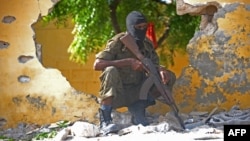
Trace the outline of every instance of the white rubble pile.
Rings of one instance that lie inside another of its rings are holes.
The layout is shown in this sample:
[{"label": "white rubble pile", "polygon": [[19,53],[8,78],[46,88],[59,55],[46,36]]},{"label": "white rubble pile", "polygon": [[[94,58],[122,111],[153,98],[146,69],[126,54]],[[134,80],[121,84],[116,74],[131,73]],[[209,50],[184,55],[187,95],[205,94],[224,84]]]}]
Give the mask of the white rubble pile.
[{"label": "white rubble pile", "polygon": [[143,139],[144,141],[151,140],[157,141],[157,140],[161,141],[169,139],[170,137],[177,140],[188,140],[192,141],[201,140],[218,140],[223,141],[223,125],[228,124],[250,124],[250,109],[240,110],[238,106],[233,106],[229,112],[219,110],[216,108],[210,112],[192,112],[188,114],[179,113],[182,120],[183,119],[186,128],[187,129],[183,130],[172,112],[166,113],[166,115],[151,115],[147,112],[147,117],[151,124],[145,127],[141,125],[132,125],[130,121],[131,117],[130,113],[126,112],[121,113],[116,111],[114,111],[112,115],[113,119],[113,122],[117,124],[121,130],[117,133],[109,134],[105,136],[100,133],[99,129],[99,125],[93,124],[86,121],[77,121],[73,122],[67,121],[61,121],[40,127],[34,124],[26,124],[22,123],[17,126],[17,128],[4,130],[0,130],[0,137],[3,136],[11,138],[18,140],[31,140],[35,141],[34,136],[39,133],[46,133],[54,131],[56,135],[52,138],[47,138],[43,140],[52,141],[75,141],[79,140],[102,141],[113,141],[127,140]]}]

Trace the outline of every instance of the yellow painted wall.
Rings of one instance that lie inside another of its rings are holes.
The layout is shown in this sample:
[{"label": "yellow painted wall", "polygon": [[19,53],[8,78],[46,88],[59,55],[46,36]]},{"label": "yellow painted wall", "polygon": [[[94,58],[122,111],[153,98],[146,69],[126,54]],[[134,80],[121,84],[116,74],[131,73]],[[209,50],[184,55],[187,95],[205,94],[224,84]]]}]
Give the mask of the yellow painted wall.
[{"label": "yellow painted wall", "polygon": [[99,88],[99,78],[100,72],[94,71],[93,70],[94,53],[90,55],[86,64],[80,64],[70,61],[69,58],[70,54],[67,51],[69,46],[73,39],[73,35],[72,32],[74,25],[70,24],[70,21],[66,28],[62,27],[57,27],[52,23],[45,26],[43,22],[41,21],[33,25],[36,36],[36,42],[42,45],[42,63],[44,67],[49,68],[54,68],[59,69],[62,73],[62,75],[66,77],[70,84],[76,89],[90,94],[97,95]]},{"label": "yellow painted wall", "polygon": [[194,15],[202,15],[203,28],[198,32],[195,35],[190,41],[187,47],[187,49],[189,56],[190,65],[184,68],[182,74],[179,78],[175,86],[175,90],[176,98],[181,109],[185,111],[196,110],[211,110],[215,107],[223,108],[227,110],[234,105],[238,105],[242,108],[250,108],[250,103],[246,101],[250,100],[249,75],[250,77],[249,68],[250,64],[249,60],[250,50],[249,52],[250,42],[249,43],[250,38],[249,34],[250,30],[250,5],[250,1],[246,0],[235,1],[231,0],[209,1],[186,0],[185,3],[183,1],[179,1],[177,8],[180,15],[188,13]]},{"label": "yellow painted wall", "polygon": [[[36,50],[35,43],[33,39],[34,32],[31,25],[37,21],[40,15],[46,15],[48,11],[54,4],[49,0],[36,1],[32,0],[0,0],[0,20],[1,18],[0,27],[0,98],[0,128],[12,127],[21,122],[43,124],[54,122],[61,120],[72,120],[83,119],[96,122],[96,113],[98,106],[94,97],[85,93],[76,91],[66,79],[59,70],[51,68],[44,68],[38,60],[36,56]],[[63,64],[63,62],[57,61],[58,65]],[[51,58],[50,62],[55,62],[54,58]],[[47,43],[53,44],[53,40]],[[60,48],[50,48],[53,50]],[[21,80],[17,79],[21,76]]]}]

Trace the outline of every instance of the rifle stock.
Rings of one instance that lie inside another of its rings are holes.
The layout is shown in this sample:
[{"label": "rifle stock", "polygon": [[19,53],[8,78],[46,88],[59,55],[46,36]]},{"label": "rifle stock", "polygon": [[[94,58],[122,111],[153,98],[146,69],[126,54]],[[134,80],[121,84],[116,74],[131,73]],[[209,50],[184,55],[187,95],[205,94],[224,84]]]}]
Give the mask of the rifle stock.
[{"label": "rifle stock", "polygon": [[152,79],[156,87],[161,94],[165,100],[166,102],[174,112],[175,116],[183,129],[185,129],[184,123],[183,122],[179,116],[178,112],[179,112],[171,93],[168,89],[166,89],[164,84],[162,83],[160,74],[159,73],[159,72],[154,65],[150,59],[144,57],[139,50],[139,48],[133,38],[128,32],[127,34],[120,38],[120,39],[125,45],[142,63],[144,68],[148,74]]}]

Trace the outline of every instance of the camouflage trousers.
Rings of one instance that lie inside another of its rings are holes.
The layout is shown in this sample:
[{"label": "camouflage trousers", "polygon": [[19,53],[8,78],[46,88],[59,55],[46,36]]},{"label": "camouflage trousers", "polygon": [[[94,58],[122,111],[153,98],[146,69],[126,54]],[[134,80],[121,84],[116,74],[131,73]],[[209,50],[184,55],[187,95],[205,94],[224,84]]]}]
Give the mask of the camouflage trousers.
[{"label": "camouflage trousers", "polygon": [[[141,83],[137,84],[129,85],[123,85],[119,72],[116,67],[110,66],[105,69],[102,73],[100,77],[101,85],[99,93],[100,97],[100,100],[104,99],[108,97],[113,97],[112,106],[114,108],[127,107],[131,104],[139,100],[139,98],[140,90],[145,80],[142,80]],[[168,70],[170,75],[170,79],[168,83],[166,84],[166,88],[170,90],[171,91],[176,79],[176,77],[174,73]],[[150,95],[154,95],[158,97],[157,100],[163,101],[162,100],[162,98],[159,93],[155,86],[154,87],[153,85],[148,94]]]}]

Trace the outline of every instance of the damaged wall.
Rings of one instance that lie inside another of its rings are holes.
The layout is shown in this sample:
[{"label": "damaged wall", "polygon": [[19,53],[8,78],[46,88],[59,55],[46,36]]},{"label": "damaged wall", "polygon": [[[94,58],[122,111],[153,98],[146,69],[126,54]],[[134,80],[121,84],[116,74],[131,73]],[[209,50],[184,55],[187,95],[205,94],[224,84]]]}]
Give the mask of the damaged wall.
[{"label": "damaged wall", "polygon": [[62,76],[61,72],[55,69],[45,69],[40,63],[36,55],[36,50],[35,43],[33,39],[34,35],[34,31],[32,30],[32,26],[38,19],[40,15],[46,15],[54,3],[49,0],[41,0],[43,1],[35,0],[0,0],[1,5],[0,12],[0,30],[1,28],[0,37],[0,94],[1,98],[0,107],[0,127],[14,126],[20,122],[28,122],[40,124],[44,124],[54,122],[60,120],[70,120],[83,119],[95,122],[95,119],[97,107],[96,100],[93,96],[78,92],[72,88],[66,78]]},{"label": "damaged wall", "polygon": [[[0,25],[1,32],[0,33],[0,93],[1,97],[0,108],[0,127],[14,126],[20,122],[34,122],[40,124],[50,123],[60,120],[75,120],[80,118],[94,122],[98,106],[95,98],[91,95],[76,91],[61,73],[58,69],[44,68],[37,57],[36,43],[34,41],[34,32],[31,26],[39,20],[39,15],[46,15],[49,9],[53,7],[53,0],[8,0],[0,0],[1,4],[0,13],[1,20]],[[178,79],[174,88],[174,94],[178,105],[181,111],[186,112],[194,110],[210,110],[216,106],[220,106],[224,108],[231,108],[232,105],[238,104],[242,107],[250,107],[248,100],[250,98],[248,82],[249,72],[249,23],[249,2],[242,0],[238,4],[231,0],[220,0],[216,1],[206,0],[177,0],[178,4],[177,7],[179,15],[186,14],[202,16],[201,30],[197,32],[191,40],[187,47],[190,65],[184,68],[181,75]],[[160,105],[153,106],[151,110],[158,111],[167,107]]]},{"label": "damaged wall", "polygon": [[246,108],[250,107],[249,98],[250,100],[250,83],[249,79],[250,75],[250,15],[250,1],[246,0],[235,2],[232,0],[209,1],[185,0],[186,1],[179,0],[177,3],[177,13],[180,15],[186,14],[197,15],[201,15],[202,19],[200,27],[200,31],[196,32],[194,36],[190,41],[187,47],[190,65],[184,68],[180,77],[179,77],[175,86],[175,90],[176,98],[181,109],[185,111],[196,110],[205,110],[214,108],[216,106],[222,107],[227,109],[236,104],[240,105],[242,108]]},{"label": "damaged wall", "polygon": [[53,22],[46,24],[40,19],[37,23],[33,24],[33,28],[35,33],[36,39],[35,39],[37,44],[40,44],[41,48],[41,59],[42,65],[46,68],[54,68],[58,69],[71,85],[73,87],[78,90],[89,94],[98,95],[99,88],[100,84],[99,81],[100,71],[93,71],[93,66],[95,55],[94,53],[88,56],[88,60],[85,64],[81,64],[73,62],[74,61],[69,60],[70,56],[70,53],[68,53],[68,49],[73,40],[74,36],[72,32],[74,29],[74,25],[71,20],[67,20],[66,27],[62,26],[58,26]]}]

